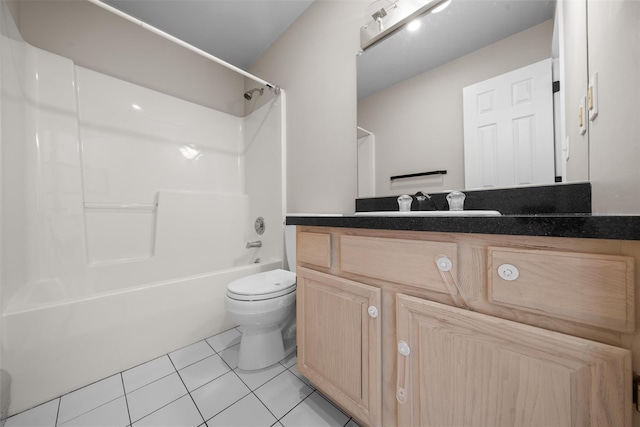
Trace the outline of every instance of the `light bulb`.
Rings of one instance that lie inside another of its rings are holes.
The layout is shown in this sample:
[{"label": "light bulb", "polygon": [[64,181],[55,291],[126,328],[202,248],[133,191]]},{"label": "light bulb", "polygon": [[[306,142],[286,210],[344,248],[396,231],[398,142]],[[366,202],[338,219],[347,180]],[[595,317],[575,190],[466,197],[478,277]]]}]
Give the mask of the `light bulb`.
[{"label": "light bulb", "polygon": [[446,1],[442,3],[433,9],[432,8],[431,13],[437,13],[442,11],[445,9],[450,5],[451,1],[452,0],[446,0]]},{"label": "light bulb", "polygon": [[407,30],[411,32],[413,32],[417,30],[421,27],[421,23],[418,19],[411,21],[407,26]]}]

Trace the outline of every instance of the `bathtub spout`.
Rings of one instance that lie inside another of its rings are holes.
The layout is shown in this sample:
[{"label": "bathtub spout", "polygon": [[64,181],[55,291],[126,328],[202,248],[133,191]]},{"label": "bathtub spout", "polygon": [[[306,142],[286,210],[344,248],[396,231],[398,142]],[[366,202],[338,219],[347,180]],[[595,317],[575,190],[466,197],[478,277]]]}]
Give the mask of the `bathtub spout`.
[{"label": "bathtub spout", "polygon": [[262,246],[262,241],[258,240],[258,241],[251,242],[247,242],[246,247],[247,248],[258,248]]}]

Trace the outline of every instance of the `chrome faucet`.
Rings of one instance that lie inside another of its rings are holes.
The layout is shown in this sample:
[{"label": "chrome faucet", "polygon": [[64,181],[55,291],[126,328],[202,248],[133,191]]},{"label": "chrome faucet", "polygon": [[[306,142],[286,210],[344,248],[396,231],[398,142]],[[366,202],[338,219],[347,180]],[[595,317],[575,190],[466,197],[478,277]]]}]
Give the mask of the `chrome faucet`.
[{"label": "chrome faucet", "polygon": [[247,242],[246,247],[247,248],[258,248],[262,246],[262,241],[258,240],[258,241],[251,242]]},{"label": "chrome faucet", "polygon": [[428,200],[433,208],[433,210],[439,210],[437,206],[429,194],[425,193],[421,191],[418,191],[415,195],[416,200],[417,198],[418,204],[418,210],[422,211],[423,210],[430,210],[432,209],[427,209],[424,205],[424,203]]}]

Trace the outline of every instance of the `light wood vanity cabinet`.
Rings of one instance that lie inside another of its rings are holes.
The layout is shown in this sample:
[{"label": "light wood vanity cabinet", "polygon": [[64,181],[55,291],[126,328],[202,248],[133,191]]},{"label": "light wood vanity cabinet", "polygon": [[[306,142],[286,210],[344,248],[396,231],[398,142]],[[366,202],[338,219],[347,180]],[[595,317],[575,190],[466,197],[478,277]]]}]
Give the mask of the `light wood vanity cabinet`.
[{"label": "light wood vanity cabinet", "polygon": [[[318,388],[363,425],[406,426],[584,426],[632,426],[632,354],[628,349],[640,345],[635,329],[635,258],[640,255],[640,243],[613,241],[352,229],[298,226],[298,234],[298,288],[298,367]],[[309,247],[321,248],[322,256],[309,255]],[[371,306],[376,308],[373,318],[369,313]]]}]

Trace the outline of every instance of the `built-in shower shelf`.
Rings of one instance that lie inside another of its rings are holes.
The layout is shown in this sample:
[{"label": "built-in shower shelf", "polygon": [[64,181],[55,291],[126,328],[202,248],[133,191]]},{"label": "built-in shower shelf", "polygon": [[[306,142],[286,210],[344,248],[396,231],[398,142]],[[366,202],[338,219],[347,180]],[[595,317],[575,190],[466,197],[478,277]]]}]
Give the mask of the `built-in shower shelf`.
[{"label": "built-in shower shelf", "polygon": [[87,257],[91,265],[118,263],[153,258],[156,233],[156,223],[158,208],[158,203],[124,203],[102,202],[84,202],[87,245]]},{"label": "built-in shower shelf", "polygon": [[83,207],[87,210],[108,210],[141,211],[156,211],[158,204],[156,203],[151,203],[147,204],[143,203],[107,203],[85,202]]}]

